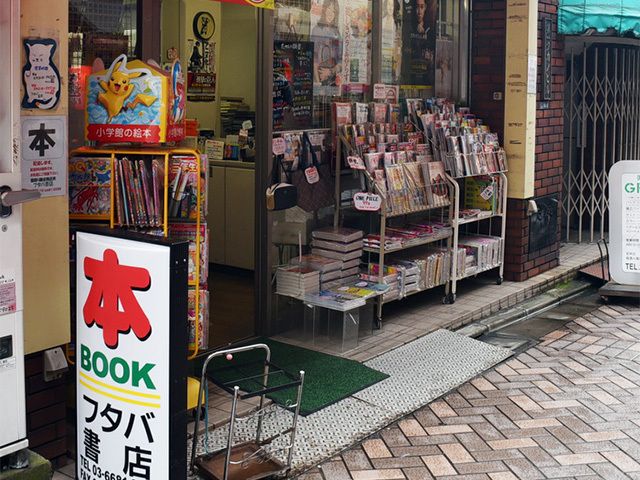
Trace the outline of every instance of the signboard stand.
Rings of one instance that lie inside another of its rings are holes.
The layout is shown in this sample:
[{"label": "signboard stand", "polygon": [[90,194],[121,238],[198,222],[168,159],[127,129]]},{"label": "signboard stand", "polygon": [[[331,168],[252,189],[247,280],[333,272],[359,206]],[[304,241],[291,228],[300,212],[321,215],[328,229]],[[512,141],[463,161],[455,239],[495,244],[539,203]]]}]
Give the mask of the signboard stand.
[{"label": "signboard stand", "polygon": [[611,281],[601,288],[599,293],[605,300],[612,296],[621,297],[640,298],[640,161],[619,161],[614,164],[609,173],[610,246],[609,251],[609,266]]},{"label": "signboard stand", "polygon": [[185,479],[187,474],[186,415],[187,341],[187,293],[188,243],[117,230],[83,228],[76,231],[76,251],[77,291],[76,295],[77,403],[77,478],[92,480],[108,478]]}]

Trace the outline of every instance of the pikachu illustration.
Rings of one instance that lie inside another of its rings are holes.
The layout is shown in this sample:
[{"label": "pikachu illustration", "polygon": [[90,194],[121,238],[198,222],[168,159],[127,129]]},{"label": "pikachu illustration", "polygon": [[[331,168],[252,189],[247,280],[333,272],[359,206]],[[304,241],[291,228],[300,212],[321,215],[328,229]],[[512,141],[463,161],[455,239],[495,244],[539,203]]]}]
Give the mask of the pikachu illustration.
[{"label": "pikachu illustration", "polygon": [[126,69],[126,62],[127,59],[125,55],[120,55],[111,66],[104,78],[99,83],[103,91],[98,96],[98,101],[106,110],[108,114],[108,123],[124,109],[132,109],[140,104],[150,107],[157,99],[157,97],[140,93],[136,94],[132,101],[130,99],[136,86],[131,81],[134,79],[150,73],[147,69]]}]

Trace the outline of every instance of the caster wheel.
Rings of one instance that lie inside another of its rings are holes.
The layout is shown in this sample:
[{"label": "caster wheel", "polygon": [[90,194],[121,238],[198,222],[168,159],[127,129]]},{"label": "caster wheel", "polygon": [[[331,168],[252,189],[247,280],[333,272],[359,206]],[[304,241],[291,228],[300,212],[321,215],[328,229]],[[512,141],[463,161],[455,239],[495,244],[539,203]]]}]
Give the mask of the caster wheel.
[{"label": "caster wheel", "polygon": [[497,285],[501,285],[503,282],[503,278],[501,277],[497,279],[496,283]]},{"label": "caster wheel", "polygon": [[455,303],[456,298],[456,294],[450,293],[443,297],[443,304],[451,304]]},{"label": "caster wheel", "polygon": [[203,409],[198,410],[200,409],[194,408],[191,413],[194,420],[195,421],[198,415],[199,410],[200,412],[200,416],[199,420],[202,421],[204,421],[205,417],[205,410]]},{"label": "caster wheel", "polygon": [[610,299],[609,298],[608,296],[603,296],[601,297],[604,303],[605,304],[609,304]]}]

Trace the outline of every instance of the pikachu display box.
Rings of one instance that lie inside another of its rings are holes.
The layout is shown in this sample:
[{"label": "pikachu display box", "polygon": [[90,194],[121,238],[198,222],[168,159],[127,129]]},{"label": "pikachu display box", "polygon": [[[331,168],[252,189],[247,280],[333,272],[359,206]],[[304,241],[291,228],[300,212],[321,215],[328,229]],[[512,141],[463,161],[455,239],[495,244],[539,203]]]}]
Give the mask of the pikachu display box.
[{"label": "pikachu display box", "polygon": [[181,141],[185,136],[185,113],[186,95],[184,77],[180,62],[176,59],[170,71],[165,71],[156,65],[151,65],[138,60],[127,62],[126,55],[119,55],[107,70],[94,73],[89,76],[87,86],[86,128],[85,135],[86,139],[101,144],[124,143],[154,144]]}]

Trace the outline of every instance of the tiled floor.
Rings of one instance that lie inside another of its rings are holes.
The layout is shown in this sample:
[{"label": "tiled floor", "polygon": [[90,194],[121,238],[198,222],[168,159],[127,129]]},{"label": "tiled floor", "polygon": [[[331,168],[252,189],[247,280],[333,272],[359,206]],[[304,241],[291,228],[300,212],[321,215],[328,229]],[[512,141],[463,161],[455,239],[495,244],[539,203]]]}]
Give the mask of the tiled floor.
[{"label": "tiled floor", "polygon": [[545,336],[543,342],[501,365],[461,386],[455,391],[408,416],[303,476],[299,480],[328,480],[423,479],[442,478],[499,480],[561,478],[614,479],[640,479],[640,306],[618,305],[602,307]]}]

